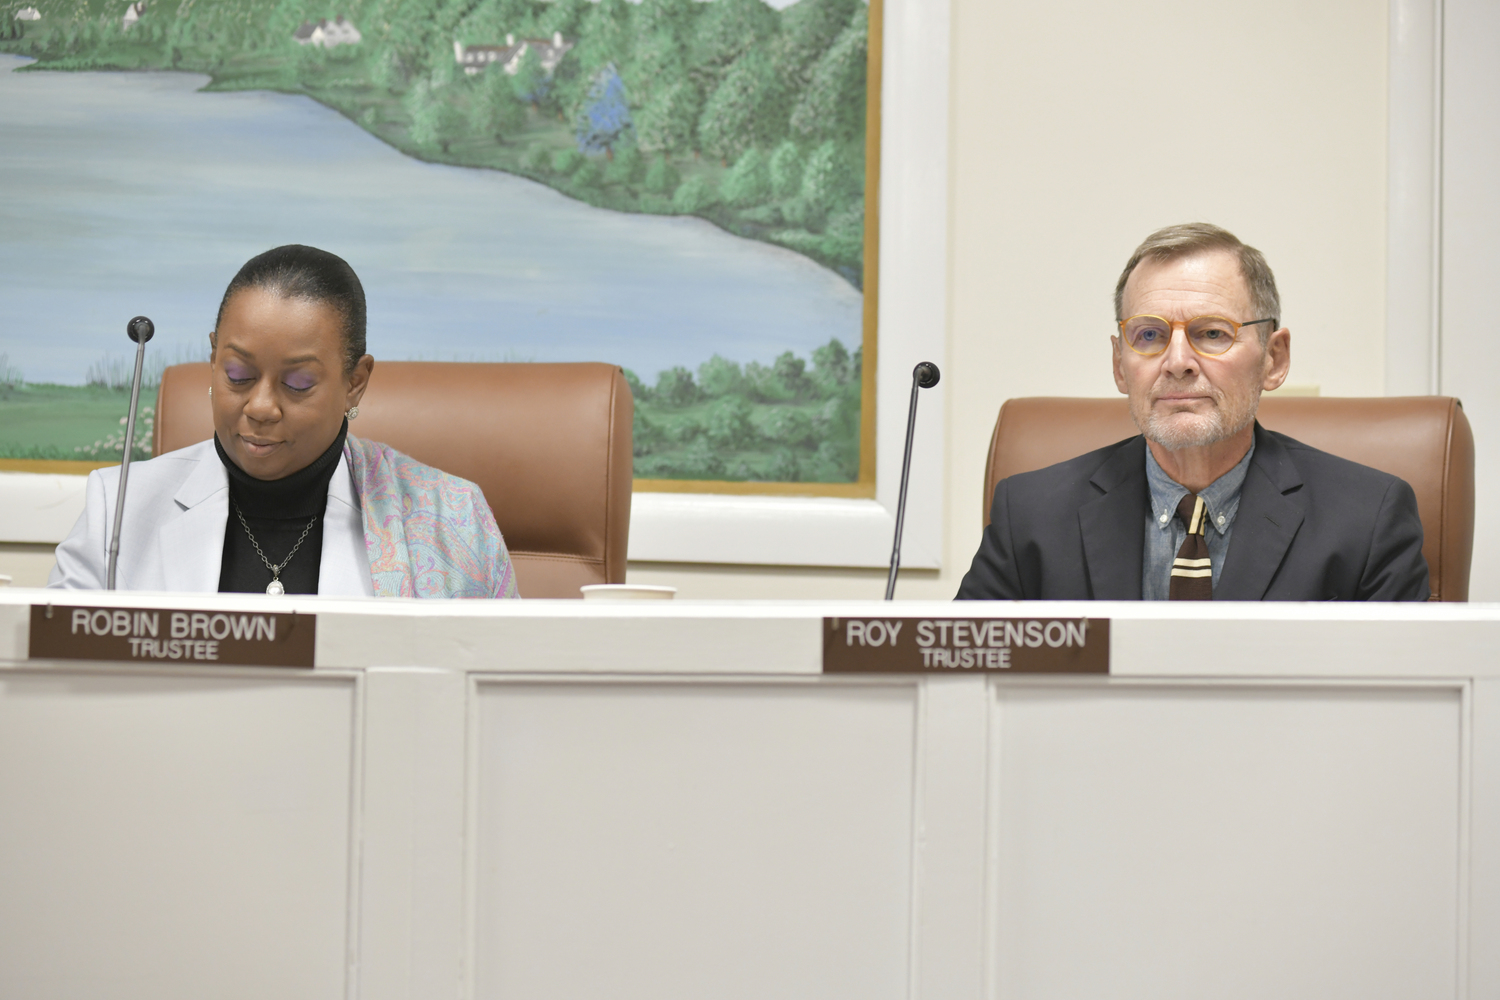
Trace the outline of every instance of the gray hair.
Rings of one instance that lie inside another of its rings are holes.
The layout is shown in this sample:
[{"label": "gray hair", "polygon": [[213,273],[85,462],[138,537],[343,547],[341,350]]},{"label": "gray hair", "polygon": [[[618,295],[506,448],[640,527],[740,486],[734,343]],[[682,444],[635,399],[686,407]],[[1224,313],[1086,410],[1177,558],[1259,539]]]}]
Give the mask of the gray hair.
[{"label": "gray hair", "polygon": [[1149,235],[1133,253],[1120,276],[1115,290],[1114,303],[1116,322],[1123,320],[1123,295],[1128,279],[1141,261],[1147,259],[1158,262],[1175,260],[1215,251],[1226,251],[1235,257],[1249,292],[1254,316],[1249,319],[1273,318],[1277,321],[1268,330],[1264,324],[1259,329],[1260,340],[1263,347],[1269,336],[1280,324],[1280,301],[1273,274],[1263,255],[1256,249],[1245,244],[1226,229],[1207,223],[1186,223],[1163,228]]}]

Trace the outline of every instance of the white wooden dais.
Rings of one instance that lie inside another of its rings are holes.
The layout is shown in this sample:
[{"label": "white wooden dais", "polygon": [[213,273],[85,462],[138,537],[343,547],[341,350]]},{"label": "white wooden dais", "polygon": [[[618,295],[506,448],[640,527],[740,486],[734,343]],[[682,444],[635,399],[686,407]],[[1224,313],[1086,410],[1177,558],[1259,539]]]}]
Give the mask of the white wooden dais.
[{"label": "white wooden dais", "polygon": [[[638,607],[558,602],[452,603],[88,594],[101,606],[287,611],[318,615],[315,670],[26,660],[30,604],[83,596],[0,590],[0,997],[46,997],[901,998],[1476,998],[1500,995],[1491,948],[1500,931],[1500,608],[1406,607],[676,603]],[[1108,677],[983,674],[821,676],[822,616],[874,616],[1109,616],[1112,672]]]}]

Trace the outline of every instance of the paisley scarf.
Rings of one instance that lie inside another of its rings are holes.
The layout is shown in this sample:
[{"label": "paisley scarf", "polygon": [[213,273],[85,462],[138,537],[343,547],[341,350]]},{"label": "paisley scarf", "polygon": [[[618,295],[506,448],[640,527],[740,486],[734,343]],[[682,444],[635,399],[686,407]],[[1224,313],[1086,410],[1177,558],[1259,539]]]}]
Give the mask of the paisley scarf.
[{"label": "paisley scarf", "polygon": [[343,449],[355,482],[362,507],[366,545],[376,597],[461,598],[519,598],[519,594],[507,548],[479,486],[423,464],[383,444],[348,436]]}]

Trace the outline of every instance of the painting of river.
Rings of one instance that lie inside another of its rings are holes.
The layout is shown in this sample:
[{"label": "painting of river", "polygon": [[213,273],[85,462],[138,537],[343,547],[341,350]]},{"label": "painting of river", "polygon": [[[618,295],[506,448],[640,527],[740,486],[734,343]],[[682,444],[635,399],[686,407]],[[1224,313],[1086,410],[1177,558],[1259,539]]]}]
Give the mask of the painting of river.
[{"label": "painting of river", "polygon": [[[242,261],[271,246],[294,242],[321,246],[350,260],[368,291],[370,352],[379,360],[606,361],[624,366],[637,397],[636,476],[653,479],[847,483],[858,479],[864,301],[861,271],[798,239],[770,193],[772,156],[752,143],[707,163],[695,188],[720,193],[693,207],[678,199],[691,158],[680,153],[676,190],[654,197],[646,176],[674,159],[635,135],[608,134],[591,149],[576,128],[562,129],[512,85],[511,141],[491,144],[536,170],[463,165],[462,144],[423,134],[415,116],[396,129],[379,112],[363,113],[302,93],[217,86],[217,75],[183,71],[37,71],[29,56],[0,54],[0,263],[8,320],[0,330],[0,458],[106,460],[117,455],[129,350],[123,324],[136,313],[153,317],[158,333],[149,350],[156,366],[203,358],[221,291]],[[603,101],[611,77],[595,72],[578,100]],[[477,109],[481,84],[457,77]],[[533,151],[543,136],[557,148],[543,158]],[[735,200],[736,185],[767,191]],[[568,173],[553,171],[568,155],[578,158]]]}]

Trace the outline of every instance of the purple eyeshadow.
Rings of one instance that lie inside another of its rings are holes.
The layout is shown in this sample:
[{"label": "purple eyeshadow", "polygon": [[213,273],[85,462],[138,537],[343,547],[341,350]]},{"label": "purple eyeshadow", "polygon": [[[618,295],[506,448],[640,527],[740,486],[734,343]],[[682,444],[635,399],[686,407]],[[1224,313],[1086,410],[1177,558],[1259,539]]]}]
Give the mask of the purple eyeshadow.
[{"label": "purple eyeshadow", "polygon": [[241,380],[253,377],[252,372],[246,367],[230,362],[225,364],[225,375],[231,380]]},{"label": "purple eyeshadow", "polygon": [[299,390],[306,390],[311,388],[315,383],[315,379],[310,375],[303,373],[294,373],[284,380],[285,384],[294,389]]}]

